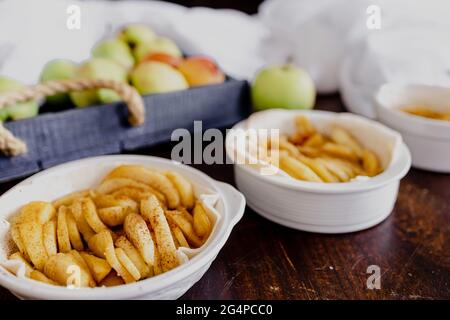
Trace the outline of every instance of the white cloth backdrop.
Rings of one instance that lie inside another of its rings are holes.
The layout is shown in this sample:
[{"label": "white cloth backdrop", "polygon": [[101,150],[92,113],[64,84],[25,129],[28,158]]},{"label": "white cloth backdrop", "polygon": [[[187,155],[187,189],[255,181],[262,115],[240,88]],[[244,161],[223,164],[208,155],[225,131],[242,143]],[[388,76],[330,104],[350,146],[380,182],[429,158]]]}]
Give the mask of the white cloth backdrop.
[{"label": "white cloth backdrop", "polygon": [[[450,0],[268,0],[262,4],[257,15],[252,16],[232,10],[215,10],[203,8],[188,9],[178,5],[155,1],[128,1],[124,2],[51,0],[0,0],[0,74],[10,76],[29,84],[36,82],[43,65],[56,57],[80,61],[89,58],[91,48],[100,39],[110,36],[123,25],[138,22],[147,24],[163,35],[171,37],[189,54],[205,54],[214,57],[226,72],[235,77],[251,80],[259,68],[272,63],[282,63],[290,59],[294,63],[307,69],[313,77],[320,93],[327,93],[340,90],[349,110],[371,117],[374,116],[372,105],[373,94],[381,84],[389,81],[437,84],[450,87]],[[81,8],[81,30],[69,30],[66,26],[68,6],[76,4]],[[381,30],[369,30],[366,25],[368,7],[375,4],[381,8]]]}]

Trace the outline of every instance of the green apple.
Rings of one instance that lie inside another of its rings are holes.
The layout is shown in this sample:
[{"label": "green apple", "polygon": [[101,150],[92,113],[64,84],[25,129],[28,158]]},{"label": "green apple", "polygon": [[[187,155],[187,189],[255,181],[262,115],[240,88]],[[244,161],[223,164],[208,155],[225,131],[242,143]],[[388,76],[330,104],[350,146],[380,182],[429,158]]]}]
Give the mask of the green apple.
[{"label": "green apple", "polygon": [[168,92],[186,89],[188,88],[188,83],[182,74],[177,70],[167,64],[155,61],[147,61],[138,65],[131,74],[131,81],[135,88],[142,94],[148,94]]},{"label": "green apple", "polygon": [[136,24],[134,25],[130,25],[121,30],[119,34],[118,33],[118,38],[128,44],[132,48],[141,43],[150,42],[156,38],[156,35],[153,30],[144,25]]},{"label": "green apple", "polygon": [[100,102],[96,91],[94,90],[87,90],[83,91],[75,91],[70,93],[70,98],[73,103],[76,107],[84,107],[92,105],[97,104]]},{"label": "green apple", "polygon": [[251,92],[252,100],[255,110],[263,110],[273,108],[298,109],[312,109],[315,103],[316,93],[314,82],[308,73],[303,69],[290,65],[284,65],[280,66],[271,66],[264,69],[258,73],[252,85]]},{"label": "green apple", "polygon": [[111,39],[100,42],[96,45],[92,52],[93,57],[110,59],[114,61],[123,66],[127,70],[131,68],[134,64],[134,59],[130,49],[126,43],[118,39]]},{"label": "green apple", "polygon": [[[75,63],[71,61],[67,60],[54,60],[47,63],[41,73],[40,78],[40,82],[43,82],[55,80],[63,80],[72,79],[75,75],[77,67]],[[64,93],[60,93],[52,96],[47,97],[47,102],[54,104],[63,104],[69,102],[69,95]]]},{"label": "green apple", "polygon": [[157,53],[162,53],[170,55],[176,57],[181,57],[182,53],[175,43],[170,39],[163,37],[159,37],[150,42],[143,42],[137,45],[134,51],[134,55],[137,62],[141,62],[146,56]]},{"label": "green apple", "polygon": [[[0,113],[0,121],[4,121],[10,118],[13,120],[18,120],[33,117],[37,115],[39,110],[39,104],[35,101],[27,101],[29,102],[15,104],[2,109]],[[16,91],[24,88],[24,85],[17,81],[13,79],[5,77],[0,76],[0,94],[5,92]]]},{"label": "green apple", "polygon": [[[113,80],[120,82],[127,82],[127,74],[124,68],[112,60],[103,58],[94,58],[87,61],[78,68],[76,74],[76,78]],[[98,103],[109,103],[119,101],[120,97],[113,90],[107,89],[100,89],[96,90],[88,90],[69,93],[72,100],[77,107],[83,107]]]},{"label": "green apple", "polygon": [[9,115],[8,111],[4,108],[3,108],[1,109],[0,110],[0,123],[1,123],[7,120],[9,116]]}]

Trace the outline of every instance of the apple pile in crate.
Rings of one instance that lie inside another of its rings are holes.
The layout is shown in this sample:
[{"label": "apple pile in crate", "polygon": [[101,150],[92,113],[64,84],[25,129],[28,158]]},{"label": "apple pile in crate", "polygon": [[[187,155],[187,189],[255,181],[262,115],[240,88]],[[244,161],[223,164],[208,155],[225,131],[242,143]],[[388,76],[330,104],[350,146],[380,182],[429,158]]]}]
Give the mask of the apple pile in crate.
[{"label": "apple pile in crate", "polygon": [[[177,45],[169,38],[158,36],[149,27],[142,25],[129,25],[123,29],[113,38],[100,41],[92,50],[92,57],[79,65],[67,60],[54,60],[47,63],[40,76],[41,83],[52,80],[64,80],[78,78],[112,80],[131,84],[143,95],[176,91],[186,89],[190,87],[218,84],[225,81],[225,75],[210,58],[203,56],[184,57]],[[48,98],[47,102],[52,105],[65,105],[72,103],[77,107],[83,107],[98,104],[109,104],[120,100],[119,96],[111,89],[99,89],[65,94],[59,94]],[[15,105],[0,110],[0,121],[25,119],[36,116],[39,111],[38,103],[34,101]],[[15,80],[0,75],[0,93],[22,89],[23,85]]]}]

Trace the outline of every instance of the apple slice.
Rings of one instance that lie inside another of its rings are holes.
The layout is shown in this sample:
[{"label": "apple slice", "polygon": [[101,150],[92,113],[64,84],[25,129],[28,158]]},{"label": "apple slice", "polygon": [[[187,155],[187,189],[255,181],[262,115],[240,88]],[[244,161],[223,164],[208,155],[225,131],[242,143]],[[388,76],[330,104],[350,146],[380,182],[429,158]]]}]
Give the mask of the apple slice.
[{"label": "apple slice", "polygon": [[180,197],[178,191],[172,183],[166,176],[161,173],[147,168],[142,166],[134,165],[123,165],[118,167],[111,171],[105,179],[118,178],[125,178],[134,180],[147,185],[159,191],[164,195],[167,200],[167,204],[169,208],[175,208],[179,206],[180,202]]},{"label": "apple slice", "polygon": [[21,254],[24,258],[26,260],[29,262],[31,261],[26,251],[26,249],[23,241],[22,240],[20,233],[19,226],[18,224],[12,224],[10,231],[11,232],[11,236],[14,242],[19,250]]},{"label": "apple slice", "polygon": [[81,199],[77,200],[71,205],[70,210],[76,222],[78,230],[82,235],[86,242],[89,241],[90,238],[95,235],[95,232],[93,231],[84,217],[83,212],[82,203]]},{"label": "apple slice", "polygon": [[89,268],[90,271],[97,283],[100,283],[110,272],[112,268],[106,260],[84,252],[80,252],[81,255]]},{"label": "apple slice", "polygon": [[43,226],[40,224],[33,221],[27,221],[19,224],[20,235],[27,253],[31,261],[35,267],[39,270],[43,269],[48,257],[44,244],[43,239]]},{"label": "apple slice", "polygon": [[139,271],[140,274],[142,278],[147,278],[147,277],[152,275],[152,271],[147,264],[146,264],[138,250],[134,247],[132,243],[124,236],[120,236],[115,242],[116,247],[123,249],[126,254]]},{"label": "apple slice", "polygon": [[84,247],[75,219],[70,211],[67,211],[66,216],[66,220],[69,237],[71,244],[73,248],[79,251],[83,251]]},{"label": "apple slice", "polygon": [[112,270],[99,284],[99,286],[109,287],[116,286],[124,284],[124,282],[122,278],[118,275],[116,271]]},{"label": "apple slice", "polygon": [[124,250],[120,248],[116,248],[115,251],[116,256],[119,261],[122,265],[136,281],[140,279],[141,277],[139,270],[137,268],[126,254]]},{"label": "apple slice", "polygon": [[28,278],[34,269],[33,268],[29,263],[23,256],[20,252],[17,252],[9,256],[9,260],[15,260],[19,261],[23,263],[25,267],[25,274]]},{"label": "apple slice", "polygon": [[124,267],[120,262],[117,257],[115,252],[113,240],[110,231],[103,231],[91,237],[88,243],[89,248],[91,249],[93,253],[99,257],[104,258],[124,281],[126,283],[136,282],[132,276]]},{"label": "apple slice", "polygon": [[15,223],[25,222],[30,221],[35,221],[39,223],[39,224],[43,224],[52,219],[55,215],[55,209],[51,203],[39,201],[30,202],[30,203],[26,205],[21,209],[19,217],[16,218]]},{"label": "apple slice", "polygon": [[66,215],[67,213],[67,207],[65,206],[61,206],[58,211],[57,220],[57,228],[56,226],[57,233],[58,247],[60,252],[69,252],[71,249],[71,245],[70,241]]},{"label": "apple slice", "polygon": [[82,209],[84,218],[92,229],[93,230],[97,233],[101,232],[105,230],[108,230],[108,228],[102,221],[98,215],[94,202],[89,198],[85,198],[81,200]]},{"label": "apple slice", "polygon": [[154,261],[154,248],[153,241],[151,237],[150,232],[142,216],[140,215],[131,213],[125,218],[124,225],[124,229],[127,236],[140,253],[147,264],[153,265]]},{"label": "apple slice", "polygon": [[43,239],[45,248],[48,255],[48,256],[52,256],[58,252],[57,242],[56,229],[56,224],[55,220],[51,220],[49,221],[43,225]]},{"label": "apple slice", "polygon": [[172,236],[170,227],[169,226],[163,210],[159,204],[158,200],[154,196],[142,201],[141,202],[141,210],[142,214],[150,223],[155,234],[157,248],[161,256],[161,266],[164,271],[168,271],[178,266],[180,263]]},{"label": "apple slice", "polygon": [[59,253],[52,256],[46,261],[44,269],[44,273],[47,277],[61,285],[64,286],[72,285],[76,287],[88,287],[92,286],[92,278],[88,272],[82,267],[74,256],[70,254],[66,253]]},{"label": "apple slice", "polygon": [[58,285],[56,282],[50,279],[38,270],[32,270],[29,276],[29,278],[34,280],[42,282],[46,284],[54,285]]}]

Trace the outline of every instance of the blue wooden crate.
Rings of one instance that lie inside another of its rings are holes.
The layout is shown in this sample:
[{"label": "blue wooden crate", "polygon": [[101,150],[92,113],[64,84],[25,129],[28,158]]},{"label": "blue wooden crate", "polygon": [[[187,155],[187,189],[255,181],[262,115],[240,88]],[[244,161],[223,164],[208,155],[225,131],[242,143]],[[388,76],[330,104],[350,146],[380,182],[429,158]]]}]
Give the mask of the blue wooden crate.
[{"label": "blue wooden crate", "polygon": [[43,114],[35,118],[6,123],[5,126],[18,137],[27,142],[29,152],[23,156],[13,157],[0,156],[0,182],[26,176],[57,164],[85,157],[107,154],[119,153],[153,145],[170,140],[171,132],[178,128],[186,128],[192,130],[194,120],[202,120],[204,129],[215,127],[221,128],[229,126],[249,115],[248,82],[229,79],[224,84],[199,87],[171,93],[143,96],[146,112],[146,121],[141,127],[131,127],[127,122],[127,110],[123,103],[117,103]]}]

